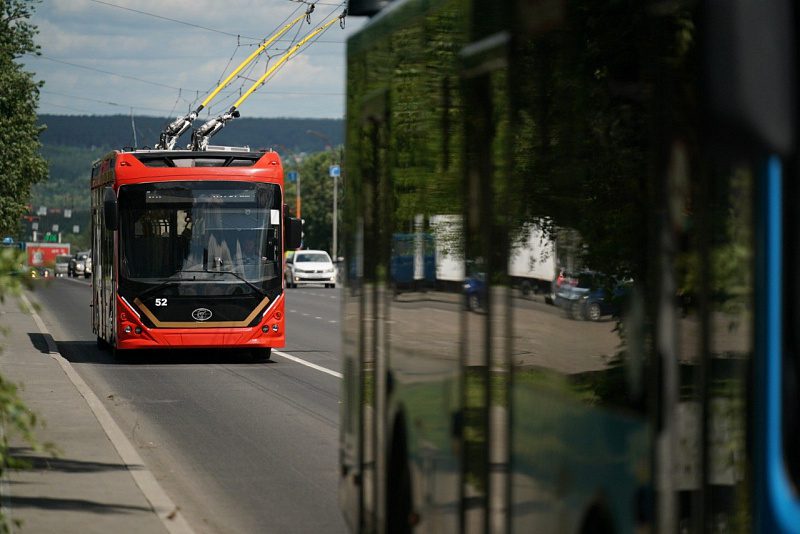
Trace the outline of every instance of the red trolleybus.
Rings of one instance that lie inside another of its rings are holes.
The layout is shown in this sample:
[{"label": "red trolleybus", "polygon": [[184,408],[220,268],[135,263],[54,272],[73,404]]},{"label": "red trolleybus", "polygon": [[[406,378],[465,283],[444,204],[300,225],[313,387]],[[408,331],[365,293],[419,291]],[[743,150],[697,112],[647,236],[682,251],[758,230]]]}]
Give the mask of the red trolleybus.
[{"label": "red trolleybus", "polygon": [[193,348],[248,348],[257,359],[269,359],[272,347],[284,347],[283,252],[300,244],[301,222],[286,215],[283,200],[283,171],[277,152],[215,151],[114,151],[93,164],[91,179],[92,197],[92,250],[95,272],[93,279],[93,329],[100,347],[110,347],[114,353],[134,349]]}]

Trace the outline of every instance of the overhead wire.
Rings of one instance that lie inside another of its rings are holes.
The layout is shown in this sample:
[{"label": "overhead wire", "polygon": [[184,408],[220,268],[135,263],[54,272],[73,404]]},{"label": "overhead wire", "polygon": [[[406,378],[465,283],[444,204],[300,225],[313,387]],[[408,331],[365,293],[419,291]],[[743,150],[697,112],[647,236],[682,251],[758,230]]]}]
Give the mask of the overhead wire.
[{"label": "overhead wire", "polygon": [[[124,6],[101,0],[89,0],[92,2],[110,7],[112,7],[163,20],[216,33],[235,37],[239,37],[239,34],[237,34],[197,24],[188,22],[173,18],[159,15],[153,13]],[[259,41],[259,38],[243,36],[242,37],[255,41]]]},{"label": "overhead wire", "polygon": [[42,94],[54,95],[66,97],[72,99],[98,103],[115,107],[119,107],[127,109],[132,108],[138,110],[142,110],[153,111],[161,113],[165,112],[166,110],[162,108],[153,108],[145,106],[126,104],[112,101],[108,101],[64,93],[62,92],[41,89],[38,91]]},{"label": "overhead wire", "polygon": [[[291,59],[299,52],[305,49],[328,30],[334,23],[338,22],[341,28],[345,28],[345,21],[347,14],[346,7],[339,15],[316,26],[280,57],[274,65],[268,67],[264,73],[235,101],[227,111],[214,118],[207,121],[200,127],[193,130],[191,144],[187,147],[192,150],[206,150],[209,145],[209,140],[225,126],[230,120],[240,117],[239,106],[252,94],[269,80]],[[194,112],[186,117],[176,119],[162,134],[158,147],[172,149],[178,136],[183,133],[197,114]],[[308,16],[313,10],[314,6],[312,3],[307,12]],[[250,62],[256,56],[252,55],[246,61]],[[232,78],[232,73],[224,83],[228,83]],[[327,17],[334,14],[334,9]],[[197,112],[203,108],[202,103]],[[343,1],[339,7],[344,6]]]},{"label": "overhead wire", "polygon": [[[222,94],[222,100],[228,102],[237,97],[241,99],[245,84],[254,81],[256,69],[263,65],[265,73],[270,71],[270,60],[278,55],[285,54],[294,48],[302,31],[300,24],[291,39],[279,38],[262,50],[264,56],[260,55],[250,65],[236,73],[228,83],[229,87],[234,79],[239,80],[238,87],[232,91]],[[182,87],[98,68],[40,54],[28,54],[31,56],[77,68],[177,91],[175,100],[169,113],[173,114],[181,101],[188,103],[190,110],[205,92],[198,89]],[[237,45],[223,70],[222,78],[230,67],[238,51],[247,47],[261,46],[266,41],[254,37],[246,36],[141,10],[130,8],[102,0],[89,0],[94,3],[199,29],[237,38]],[[336,4],[324,2],[301,0],[290,0],[299,6],[283,20],[288,20],[304,6],[312,6],[320,5],[342,7],[346,2]],[[161,112],[166,110],[137,106],[131,106],[109,101],[64,95],[70,97],[118,107],[131,108]],[[340,96],[342,93],[275,91],[274,94],[297,95]],[[293,52],[292,56],[314,43],[323,42],[342,43],[342,41],[326,41],[319,38],[327,31],[327,27],[301,48]],[[256,88],[261,87],[292,58],[283,59],[275,70],[268,76],[261,78]],[[197,96],[191,100],[183,95],[193,93]],[[254,41],[253,43],[243,43],[242,39]],[[328,19],[333,14],[334,10],[322,20]],[[69,108],[63,105],[49,104],[58,107]],[[252,89],[247,93],[248,97],[255,89]]]},{"label": "overhead wire", "polygon": [[[291,52],[291,56],[281,61],[281,64],[266,78],[262,80],[260,84],[251,91],[250,94],[270,80],[278,72],[284,67],[287,62],[316,42],[330,27],[326,27],[298,50]],[[237,91],[232,91],[225,95],[221,101],[217,103],[217,106],[225,106],[236,97],[241,98],[244,85],[247,81],[254,83],[257,81],[241,76],[242,80]],[[317,26],[313,28],[303,36],[303,40],[331,20],[331,17],[336,15],[337,11],[345,5],[345,1],[338,4],[327,4],[335,6],[322,20]],[[300,35],[300,27],[292,40],[292,45],[282,51],[280,55],[287,54],[292,50]],[[307,4],[317,5],[319,2],[296,2],[302,4]],[[267,66],[265,64],[265,73],[269,68],[268,60],[276,56],[268,56]],[[341,16],[337,16],[341,20]],[[235,102],[233,105],[237,107]]]},{"label": "overhead wire", "polygon": [[[322,21],[313,29],[305,35],[301,41],[303,41],[320,28],[324,28],[319,33],[306,42],[303,42],[300,48],[295,51],[292,47],[286,54],[292,54],[288,57],[283,56],[275,69],[267,76],[261,79],[257,86],[253,85],[247,94],[247,97],[274,77],[278,72],[284,68],[286,64],[314,44],[323,35],[330,29],[330,25],[338,19],[343,28],[343,14],[337,16],[336,13],[340,8],[346,5],[346,2],[342,2],[334,7]],[[240,100],[236,101],[232,106],[238,107],[244,99],[240,95]],[[336,18],[331,19],[332,15]]]},{"label": "overhead wire", "polygon": [[[171,85],[144,79],[138,77],[127,75],[105,70],[51,57],[43,54],[28,53],[27,55],[31,57],[45,59],[50,61],[67,65],[74,67],[123,78],[136,81],[147,84],[160,87],[177,90],[187,90],[187,88],[178,87]],[[195,91],[195,89],[190,90]]]},{"label": "overhead wire", "polygon": [[300,17],[296,17],[297,12],[304,6],[298,6],[277,25],[276,29],[270,32],[269,36],[261,40],[256,51],[252,52],[236,69],[223,80],[232,62],[238,51],[242,47],[241,40],[237,37],[237,45],[217,82],[216,88],[210,89],[198,110],[205,108],[209,115],[212,109],[209,103],[218,93],[231,84],[235,76],[243,79],[254,70],[255,66],[261,59],[262,55],[269,46],[276,42],[288,31],[294,26],[298,24],[298,33],[303,17],[310,23],[310,16],[314,9],[313,2]]}]

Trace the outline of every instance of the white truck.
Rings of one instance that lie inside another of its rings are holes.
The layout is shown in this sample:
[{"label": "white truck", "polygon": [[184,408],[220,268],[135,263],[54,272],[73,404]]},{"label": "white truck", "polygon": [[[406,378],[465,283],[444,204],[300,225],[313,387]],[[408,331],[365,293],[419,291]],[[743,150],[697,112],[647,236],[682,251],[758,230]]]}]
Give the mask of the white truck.
[{"label": "white truck", "polygon": [[[512,286],[519,288],[523,295],[527,296],[533,293],[551,295],[553,282],[558,274],[557,254],[555,241],[549,237],[540,224],[530,223],[521,230],[512,243],[508,263],[508,271]],[[436,215],[429,218],[434,239],[435,271],[436,286],[441,288],[463,283],[466,276],[462,237],[462,218],[458,215]]]},{"label": "white truck", "polygon": [[520,237],[516,243],[512,243],[511,252],[509,258],[508,271],[513,287],[518,287],[524,296],[534,293],[550,295],[552,291],[552,284],[558,274],[558,266],[556,246],[555,241],[548,236],[540,224],[530,223],[524,227]]}]

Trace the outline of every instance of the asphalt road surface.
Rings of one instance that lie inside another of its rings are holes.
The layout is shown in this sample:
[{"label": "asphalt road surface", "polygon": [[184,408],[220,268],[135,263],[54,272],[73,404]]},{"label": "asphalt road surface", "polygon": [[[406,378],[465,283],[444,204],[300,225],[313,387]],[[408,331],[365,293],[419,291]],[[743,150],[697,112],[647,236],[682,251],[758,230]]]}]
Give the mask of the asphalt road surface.
[{"label": "asphalt road surface", "polygon": [[333,372],[328,373],[275,354],[272,362],[251,363],[245,355],[218,351],[191,351],[157,356],[145,355],[119,363],[97,347],[91,329],[90,303],[91,293],[90,280],[58,279],[38,285],[31,298],[41,306],[39,312],[56,341],[59,350],[95,392],[134,445],[149,468],[198,533],[244,532],[285,533],[345,532],[346,528],[337,505],[337,458],[340,379],[335,376],[340,370],[340,289],[317,288],[287,290],[287,346],[280,351]]}]

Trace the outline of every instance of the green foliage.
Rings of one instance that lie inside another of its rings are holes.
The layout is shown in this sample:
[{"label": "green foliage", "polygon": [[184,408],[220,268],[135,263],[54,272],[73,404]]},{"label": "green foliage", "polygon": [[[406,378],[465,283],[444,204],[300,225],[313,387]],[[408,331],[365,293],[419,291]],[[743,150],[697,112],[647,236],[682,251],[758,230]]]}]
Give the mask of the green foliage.
[{"label": "green foliage", "polygon": [[26,256],[24,252],[16,248],[9,247],[0,249],[0,302],[4,301],[7,295],[18,296],[25,285],[29,285],[30,281],[25,272]]},{"label": "green foliage", "polygon": [[36,122],[39,83],[34,80],[31,73],[23,71],[16,59],[26,53],[36,53],[38,49],[33,40],[36,30],[28,21],[33,9],[32,3],[19,0],[8,0],[0,3],[0,234],[16,234],[20,216],[25,212],[31,186],[47,177],[47,167],[39,152],[39,135],[43,129]]},{"label": "green foliage", "polygon": [[[284,158],[284,171],[296,170],[300,174],[301,190],[301,215],[304,220],[304,249],[320,249],[332,252],[333,190],[333,179],[329,174],[329,167],[334,164],[341,164],[341,149],[330,151],[320,152],[308,155],[297,163],[288,158]],[[289,206],[292,213],[296,213],[296,184],[287,183],[285,189],[285,201]],[[340,177],[339,184],[338,204],[341,211],[342,187],[342,181]]]},{"label": "green foliage", "polygon": [[90,171],[92,163],[110,151],[110,147],[86,148],[87,147],[51,145],[45,143],[42,149],[42,153],[48,164],[50,177],[46,182],[38,184],[32,190],[33,207],[41,205],[52,207],[86,210],[90,209],[89,182]]}]

